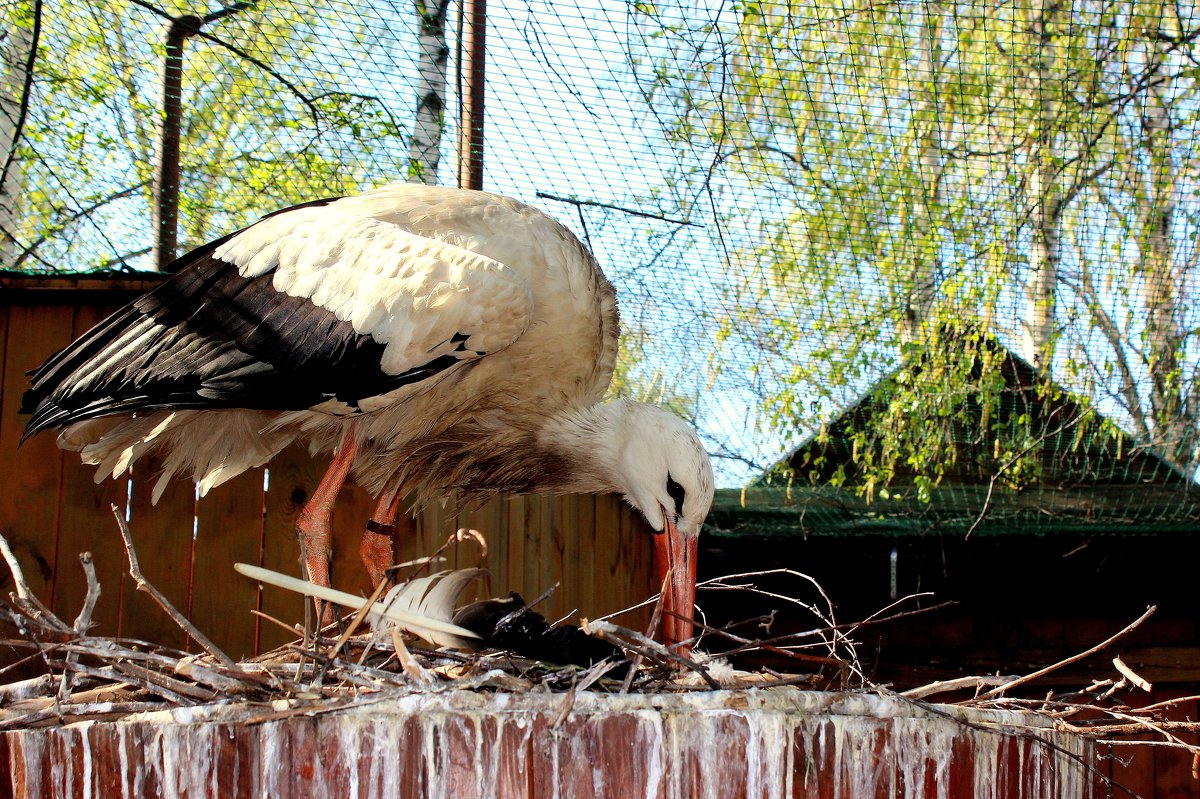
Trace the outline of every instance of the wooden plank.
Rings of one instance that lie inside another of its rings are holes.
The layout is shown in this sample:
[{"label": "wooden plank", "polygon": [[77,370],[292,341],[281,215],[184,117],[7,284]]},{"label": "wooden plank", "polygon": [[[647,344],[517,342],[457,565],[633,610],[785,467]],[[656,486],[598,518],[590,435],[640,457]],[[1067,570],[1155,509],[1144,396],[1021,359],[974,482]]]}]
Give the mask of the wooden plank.
[{"label": "wooden plank", "polygon": [[596,598],[596,555],[604,544],[595,534],[596,514],[596,502],[599,498],[592,494],[581,494],[574,497],[575,505],[571,510],[571,533],[575,540],[573,556],[577,565],[574,578],[575,586],[575,602],[580,610],[580,618],[594,619],[607,612],[605,605]]},{"label": "wooden plank", "polygon": [[508,520],[508,503],[505,498],[499,497],[491,500],[472,516],[470,526],[480,531],[487,543],[488,550],[486,559],[482,565],[488,570],[488,575],[484,582],[479,585],[480,596],[496,596],[506,594],[511,581],[509,575],[509,551],[514,538],[519,537],[519,533],[509,529]]},{"label": "wooden plank", "polygon": [[19,446],[26,419],[18,413],[21,397],[28,383],[23,373],[38,366],[51,354],[68,343],[72,335],[73,313],[69,306],[38,306],[21,304],[9,306],[4,366],[6,375],[0,400],[0,462],[0,484],[4,487],[5,501],[0,502],[0,526],[21,564],[31,588],[43,601],[50,601],[57,558],[58,511],[64,456],[55,443],[55,435],[49,432],[36,436]]},{"label": "wooden plank", "polygon": [[234,562],[258,563],[260,559],[264,512],[263,469],[252,469],[215,488],[197,502],[197,519],[189,619],[218,646],[235,659],[252,656],[256,642],[256,617],[250,612],[258,606],[258,585],[232,571]]},{"label": "wooden plank", "polygon": [[27,379],[25,375],[14,369],[13,374],[10,376],[6,367],[7,363],[7,346],[9,322],[9,303],[2,303],[0,307],[0,402],[2,402],[4,387],[9,379],[16,381],[20,384],[23,391]]},{"label": "wooden plank", "polygon": [[548,586],[543,585],[538,569],[542,533],[541,502],[539,497],[530,495],[522,498],[519,518],[513,519],[510,514],[510,519],[520,531],[519,550],[510,561],[516,565],[516,572],[510,571],[511,590],[519,593],[528,601],[532,601]]},{"label": "wooden plank", "polygon": [[[626,609],[635,602],[624,602],[630,596],[628,586],[618,585],[609,574],[609,562],[615,549],[619,547],[621,535],[621,512],[616,496],[600,495],[593,498],[592,555],[589,565],[590,592],[595,604],[591,618]],[[628,620],[618,616],[613,622],[624,625]]]},{"label": "wooden plank", "polygon": [[[327,460],[313,459],[303,445],[293,444],[274,458],[268,465],[269,483],[265,499],[263,542],[260,564],[265,568],[297,577],[306,577],[302,566],[295,524],[300,512],[322,476]],[[259,609],[283,622],[303,625],[305,617],[305,600],[300,594],[271,586],[263,586],[259,595]],[[275,625],[260,620],[256,637],[256,654],[269,651],[296,638]]]},{"label": "wooden plank", "polygon": [[17,788],[17,776],[16,763],[13,761],[9,734],[0,734],[0,799],[15,799]]},{"label": "wooden plank", "polygon": [[105,293],[126,295],[130,300],[162,283],[169,276],[152,274],[139,277],[122,276],[118,277],[74,276],[61,276],[49,277],[9,273],[0,274],[0,290],[8,297],[20,297],[23,301],[32,294],[44,298],[36,301],[45,303],[88,302],[93,301],[91,297],[80,297],[84,293]]},{"label": "wooden plank", "polygon": [[525,526],[527,497],[521,496],[512,496],[506,500],[504,505],[503,532],[493,537],[503,538],[506,581],[502,585],[493,580],[491,594],[496,595],[504,595],[511,591],[519,591],[516,585],[523,584],[524,575],[525,541],[527,534]]},{"label": "wooden plank", "polygon": [[[195,519],[195,485],[186,479],[173,479],[156,505],[151,502],[151,493],[162,466],[157,458],[147,457],[135,464],[130,493],[129,526],[139,557],[139,564],[145,578],[159,590],[177,610],[186,615],[189,601]],[[187,645],[185,634],[155,603],[146,593],[135,590],[130,579],[125,576],[121,603],[120,635],[182,649]]]},{"label": "wooden plank", "polygon": [[480,558],[482,551],[478,544],[473,541],[466,541],[457,546],[455,560],[459,568],[483,567],[500,574],[506,570],[506,564],[500,563],[496,551],[503,551],[507,542],[507,535],[502,500],[493,499],[481,505],[459,514],[455,523],[455,529],[472,529],[478,531],[487,543],[488,554],[485,560]]},{"label": "wooden plank", "polygon": [[[507,594],[510,581],[508,553],[513,539],[520,536],[509,528],[507,501],[504,497],[495,497],[481,508],[474,520],[473,526],[482,533],[488,545],[487,558],[481,563],[489,572],[487,580],[476,586],[477,598]],[[484,594],[484,589],[490,589]]]},{"label": "wooden plank", "polygon": [[[553,507],[545,497],[533,495],[526,498],[524,521],[525,532],[523,544],[524,559],[520,588],[516,588],[528,602],[532,602],[545,591],[550,589],[558,579],[553,563],[553,539],[551,515]],[[536,608],[540,613],[550,619],[556,618],[561,611],[560,600],[556,592]]]},{"label": "wooden plank", "polygon": [[[2,411],[3,389],[8,379],[16,380],[23,379],[22,375],[14,374],[10,379],[4,367],[7,354],[7,338],[9,313],[8,304],[0,305],[0,411]],[[25,652],[0,648],[0,667],[10,666],[27,656]],[[0,623],[0,637],[14,638],[18,635],[16,629],[6,624]],[[30,669],[26,669],[11,675],[10,679],[18,679],[30,676],[35,672]],[[0,572],[0,586],[10,585],[11,581],[7,575],[7,568]],[[5,779],[0,779],[0,784],[4,783]]]},{"label": "wooden plank", "polygon": [[440,526],[440,520],[436,507],[430,506],[425,506],[416,511],[415,518],[416,533],[414,546],[417,552],[428,555],[437,547],[430,548],[430,543],[441,535]]},{"label": "wooden plank", "polygon": [[[559,582],[555,597],[558,601],[557,610],[550,619],[551,622],[580,611],[579,580],[580,565],[578,561],[578,545],[579,531],[575,529],[574,509],[578,503],[578,498],[572,495],[552,497],[549,512],[550,555],[553,573],[548,576],[550,583]],[[572,621],[577,619],[572,615]]]},{"label": "wooden plank", "polygon": [[[615,604],[630,607],[657,593],[659,588],[654,579],[654,551],[652,535],[648,524],[639,513],[615,497],[607,497],[606,501],[616,503],[619,521],[615,541],[598,561],[598,577],[606,582],[605,593],[611,596]],[[623,623],[644,630],[651,617],[652,607],[647,606],[624,617]]]},{"label": "wooden plank", "polygon": [[[397,520],[397,530],[393,540],[396,563],[402,563],[430,555],[431,551],[426,547],[421,539],[416,516],[413,512],[411,502],[405,501],[401,512]],[[364,490],[360,489],[362,501],[368,509],[368,513],[362,517],[365,518],[373,511],[376,503]],[[402,578],[409,572],[398,575]]]},{"label": "wooden plank", "polygon": [[[414,537],[413,554],[417,556],[424,556],[431,555],[445,538],[441,533],[441,520],[436,506],[426,506],[419,509],[415,514],[414,521],[416,533]],[[438,546],[431,543],[435,540],[439,540]]]},{"label": "wooden plank", "polygon": [[[1192,753],[1182,749],[1153,748],[1155,793],[1156,799],[1197,799],[1200,795],[1200,782],[1192,776]],[[1199,709],[1195,699],[1172,705],[1164,710],[1163,715],[1168,721],[1196,721]],[[1160,702],[1194,694],[1194,687],[1181,688],[1172,686],[1171,688],[1154,690],[1152,702]],[[1184,733],[1177,736],[1192,746],[1200,743],[1200,735],[1193,733]]]},{"label": "wooden plank", "polygon": [[[77,559],[80,552],[91,551],[101,593],[92,616],[95,626],[91,632],[98,635],[116,635],[119,628],[122,585],[126,572],[120,537],[111,509],[114,504],[124,513],[128,497],[129,483],[126,475],[114,480],[110,477],[97,485],[94,479],[95,467],[84,465],[76,453],[68,453],[64,458],[58,540],[60,563],[54,584],[53,608],[66,622],[73,620],[86,597],[86,580]],[[110,314],[113,307],[85,305],[75,307],[73,338],[77,338]]]}]

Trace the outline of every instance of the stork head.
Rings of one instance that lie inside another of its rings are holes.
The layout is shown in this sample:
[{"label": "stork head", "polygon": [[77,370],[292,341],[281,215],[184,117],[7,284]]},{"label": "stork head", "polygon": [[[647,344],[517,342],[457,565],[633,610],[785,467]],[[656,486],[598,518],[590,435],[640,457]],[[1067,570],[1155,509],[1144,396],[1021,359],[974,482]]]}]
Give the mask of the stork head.
[{"label": "stork head", "polygon": [[695,595],[697,547],[701,526],[711,506],[714,493],[714,478],[710,459],[693,429],[675,415],[658,407],[641,403],[624,402],[623,427],[616,470],[619,489],[627,501],[643,514],[655,532],[657,572],[664,591],[662,628],[667,645],[691,639]]}]

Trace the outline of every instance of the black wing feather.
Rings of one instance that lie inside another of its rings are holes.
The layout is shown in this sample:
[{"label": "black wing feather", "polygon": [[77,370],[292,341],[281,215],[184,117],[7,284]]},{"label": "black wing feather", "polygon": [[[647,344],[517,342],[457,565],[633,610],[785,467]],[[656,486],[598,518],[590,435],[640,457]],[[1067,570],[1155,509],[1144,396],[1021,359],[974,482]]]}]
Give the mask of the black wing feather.
[{"label": "black wing feather", "polygon": [[32,385],[23,397],[21,411],[32,415],[24,434],[117,413],[190,408],[249,408],[281,411],[306,409],[333,398],[351,404],[428,378],[458,363],[465,346],[397,376],[380,370],[384,346],[305,298],[292,297],[274,289],[272,273],[247,280],[235,266],[212,256],[227,237],[205,245],[179,259],[179,268],[171,278],[109,317],[30,374]]}]

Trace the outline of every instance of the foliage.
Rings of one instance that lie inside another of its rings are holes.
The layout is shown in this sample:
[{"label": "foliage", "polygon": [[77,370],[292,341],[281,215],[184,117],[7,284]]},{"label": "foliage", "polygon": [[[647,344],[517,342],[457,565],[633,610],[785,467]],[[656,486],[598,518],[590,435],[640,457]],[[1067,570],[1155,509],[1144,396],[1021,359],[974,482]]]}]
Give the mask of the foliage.
[{"label": "foliage", "polygon": [[686,419],[695,419],[698,397],[684,391],[661,367],[647,370],[646,346],[648,337],[643,329],[630,330],[627,322],[620,339],[617,359],[608,393],[609,397],[621,397],[655,404],[667,409]]},{"label": "foliage", "polygon": [[[395,103],[331,65],[327,42],[332,25],[347,27],[341,34],[367,43],[375,38],[386,56],[396,43],[368,30],[368,19],[350,13],[350,3],[326,4],[324,17],[314,17],[310,2],[288,0],[261,14],[251,4],[211,20],[184,43],[180,208],[180,247],[184,250],[251,222],[262,213],[305,200],[350,192],[403,172],[395,165],[377,168],[402,146],[405,130],[388,109]],[[20,229],[13,231],[19,254],[9,267],[33,271],[64,271],[149,265],[151,207],[165,30],[171,14],[196,13],[194,8],[178,1],[165,8],[122,0],[87,0],[73,14],[61,3],[46,3],[31,111],[19,155],[26,167],[25,212]],[[410,23],[397,18],[392,27],[403,34]]]},{"label": "foliage", "polygon": [[[676,177],[719,201],[722,229],[749,231],[725,261],[730,274],[724,317],[725,369],[753,369],[774,430],[800,439],[901,365],[921,364],[920,378],[890,385],[887,413],[875,414],[851,454],[858,487],[868,495],[900,476],[935,486],[953,462],[964,423],[975,427],[969,438],[1017,453],[1029,443],[989,436],[989,416],[971,411],[996,405],[1003,387],[996,364],[945,338],[948,330],[992,330],[1051,377],[1097,399],[1097,406],[1180,466],[1193,467],[1200,396],[1195,336],[1200,317],[1189,298],[1194,207],[1177,201],[1200,165],[1190,143],[1196,131],[1194,82],[1200,21],[1182,6],[1142,0],[1055,3],[1036,0],[927,2],[920,5],[813,1],[725,3],[706,16],[672,6],[638,4],[634,49],[645,96],[678,149],[690,153]],[[1037,479],[1036,469],[1010,457],[1004,478],[1015,488]]]}]

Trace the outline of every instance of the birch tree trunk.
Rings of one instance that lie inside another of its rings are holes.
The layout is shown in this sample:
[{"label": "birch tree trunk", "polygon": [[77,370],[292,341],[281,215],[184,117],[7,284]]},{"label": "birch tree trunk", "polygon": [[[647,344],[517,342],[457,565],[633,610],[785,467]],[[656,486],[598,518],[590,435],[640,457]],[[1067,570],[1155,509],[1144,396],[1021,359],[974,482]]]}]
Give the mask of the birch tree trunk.
[{"label": "birch tree trunk", "polygon": [[7,164],[7,170],[0,181],[0,268],[9,268],[16,257],[16,243],[12,237],[20,222],[20,197],[22,182],[22,164],[16,153],[19,143],[20,111],[30,78],[29,71],[31,49],[34,45],[33,27],[13,24],[0,39],[0,166]]},{"label": "birch tree trunk", "polygon": [[408,180],[413,183],[436,184],[440,158],[441,137],[444,126],[445,99],[449,50],[446,39],[446,19],[449,0],[414,0],[418,21],[418,68],[416,113],[413,134],[410,142]]},{"label": "birch tree trunk", "polygon": [[911,281],[900,322],[901,341],[912,342],[918,340],[924,325],[932,313],[938,277],[941,270],[940,241],[937,233],[943,166],[943,137],[941,112],[938,106],[941,56],[940,40],[945,9],[938,3],[931,0],[925,3],[920,34],[920,47],[916,80],[922,81],[915,109],[918,127],[916,133],[919,144],[920,171],[914,210],[915,231]]},{"label": "birch tree trunk", "polygon": [[1033,143],[1032,164],[1028,195],[1033,201],[1033,234],[1030,252],[1030,277],[1026,292],[1026,310],[1022,340],[1023,355],[1032,365],[1049,370],[1053,343],[1057,288],[1061,258],[1060,228],[1063,206],[1061,179],[1055,163],[1056,106],[1053,94],[1058,84],[1052,72],[1053,25],[1059,10],[1057,0],[1043,3],[1033,22],[1037,51],[1034,69],[1034,111],[1036,115],[1037,135]]},{"label": "birch tree trunk", "polygon": [[[1196,463],[1197,413],[1195,394],[1183,382],[1181,357],[1187,332],[1182,327],[1179,311],[1184,280],[1181,266],[1173,253],[1172,228],[1177,211],[1180,175],[1173,154],[1171,101],[1163,84],[1152,84],[1147,90],[1141,113],[1141,129],[1148,167],[1139,215],[1141,235],[1141,290],[1146,322],[1146,357],[1150,378],[1150,408],[1153,418],[1154,443],[1159,452],[1183,468],[1190,468]],[[1169,54],[1157,53],[1158,59],[1165,59]]]}]

